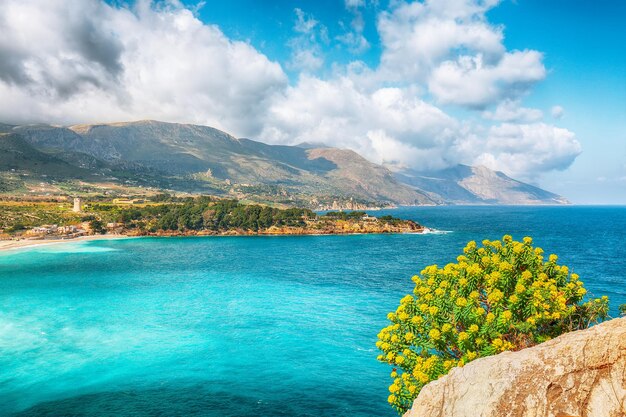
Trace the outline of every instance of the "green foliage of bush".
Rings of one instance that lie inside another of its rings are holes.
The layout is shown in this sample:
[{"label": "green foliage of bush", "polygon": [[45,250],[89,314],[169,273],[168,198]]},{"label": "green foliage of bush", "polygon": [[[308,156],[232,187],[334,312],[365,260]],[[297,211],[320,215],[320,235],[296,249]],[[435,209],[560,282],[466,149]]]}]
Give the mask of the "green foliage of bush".
[{"label": "green foliage of bush", "polygon": [[157,229],[166,230],[209,230],[220,231],[234,229],[257,230],[275,226],[305,226],[303,219],[306,215],[315,219],[315,214],[310,210],[293,208],[283,210],[266,206],[241,204],[236,200],[225,200],[213,201],[201,198],[196,200],[192,200],[181,205],[157,206],[153,209],[161,210],[155,224]]},{"label": "green foliage of bush", "polygon": [[20,231],[26,230],[27,228],[24,224],[20,223],[17,223],[7,228],[7,232],[10,233],[14,233]]},{"label": "green foliage of bush", "polygon": [[326,217],[334,219],[346,220],[355,219],[359,219],[366,215],[366,213],[362,211],[342,211],[340,212],[330,211],[325,214]]},{"label": "green foliage of bush", "polygon": [[526,237],[519,243],[506,234],[501,242],[484,240],[481,248],[473,241],[469,242],[455,264],[451,263],[442,268],[432,265],[424,269],[419,276],[414,276],[415,287],[412,295],[405,295],[396,311],[387,315],[391,323],[378,334],[377,346],[382,352],[377,359],[394,366],[388,401],[401,414],[408,409],[424,385],[444,375],[453,367],[462,366],[475,359],[509,350],[517,350],[540,343],[569,331],[586,328],[595,322],[605,319],[608,314],[608,297],[583,301],[586,291],[578,275],[570,272],[567,266],[557,264],[557,255],[551,255],[545,261],[542,248],[533,248],[531,237]]},{"label": "green foliage of bush", "polygon": [[26,202],[22,203],[6,202],[0,202],[0,229],[4,229],[8,233],[15,233],[30,229],[37,226],[58,224],[56,225],[75,224],[80,221],[80,215],[72,212],[70,204],[64,204],[56,202]]},{"label": "green foliage of bush", "polygon": [[102,234],[106,233],[106,229],[105,225],[101,220],[95,219],[89,222],[90,227],[94,234]]}]

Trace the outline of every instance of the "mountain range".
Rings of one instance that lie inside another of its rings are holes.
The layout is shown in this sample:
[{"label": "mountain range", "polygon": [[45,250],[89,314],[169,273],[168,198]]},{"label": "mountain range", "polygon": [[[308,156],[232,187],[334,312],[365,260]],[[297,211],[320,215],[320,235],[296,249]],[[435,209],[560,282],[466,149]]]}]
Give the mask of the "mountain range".
[{"label": "mountain range", "polygon": [[483,167],[457,166],[435,172],[395,171],[367,160],[354,151],[313,145],[291,146],[271,145],[245,138],[236,138],[222,131],[207,126],[149,121],[123,123],[79,125],[67,127],[48,125],[0,125],[0,191],[9,192],[19,189],[21,181],[93,184],[109,183],[138,188],[151,188],[196,193],[208,193],[264,202],[320,208],[360,208],[376,206],[434,204],[562,204],[567,202],[564,198]]}]

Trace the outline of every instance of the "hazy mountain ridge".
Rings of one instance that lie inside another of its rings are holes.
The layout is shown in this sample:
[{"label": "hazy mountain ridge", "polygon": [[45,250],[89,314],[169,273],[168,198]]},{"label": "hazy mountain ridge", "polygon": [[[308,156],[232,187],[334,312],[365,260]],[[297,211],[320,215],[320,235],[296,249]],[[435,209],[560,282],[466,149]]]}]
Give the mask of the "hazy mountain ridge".
[{"label": "hazy mountain ridge", "polygon": [[64,176],[86,177],[89,176],[89,172],[78,167],[72,165],[50,154],[39,151],[27,142],[22,136],[12,133],[0,133],[0,165],[3,171],[14,170],[26,170],[33,173],[43,175],[51,174],[55,175]]},{"label": "hazy mountain ridge", "polygon": [[422,172],[407,170],[396,172],[396,178],[400,181],[423,191],[439,196],[450,204],[499,204],[520,205],[543,204],[570,204],[566,199],[556,194],[511,178],[499,171],[494,171],[483,166],[476,166],[459,165],[438,171]]},{"label": "hazy mountain ridge", "polygon": [[[338,200],[340,206],[347,202],[375,205],[458,204],[522,204],[561,203],[560,197],[486,169],[460,166],[429,174],[407,171],[393,173],[385,167],[368,161],[353,151],[308,144],[301,146],[271,145],[244,138],[238,139],[220,130],[205,126],[149,121],[69,126],[34,125],[16,126],[0,124],[0,131],[6,131],[22,138],[40,156],[45,155],[76,169],[75,173],[63,171],[67,177],[82,178],[89,169],[91,174],[116,180],[123,178],[141,184],[182,191],[205,192],[268,201],[315,206],[326,205]],[[0,171],[8,169],[3,163]]]}]

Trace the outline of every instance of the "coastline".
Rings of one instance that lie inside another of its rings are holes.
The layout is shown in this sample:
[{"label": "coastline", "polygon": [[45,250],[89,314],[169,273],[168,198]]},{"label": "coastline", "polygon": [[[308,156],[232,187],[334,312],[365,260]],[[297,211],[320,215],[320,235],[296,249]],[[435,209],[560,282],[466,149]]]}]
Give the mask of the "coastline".
[{"label": "coastline", "polygon": [[82,236],[74,238],[37,239],[2,240],[0,240],[0,253],[3,252],[40,246],[54,245],[59,244],[77,242],[97,240],[128,239],[134,236],[130,236],[115,234],[105,234],[103,235],[94,235]]},{"label": "coastline", "polygon": [[73,238],[35,239],[0,240],[0,254],[4,252],[41,246],[54,245],[66,243],[102,240],[129,239],[151,237],[159,237],[163,238],[174,237],[254,237],[252,236],[265,237],[296,236],[338,236],[357,235],[380,234],[429,234],[434,230],[424,227],[414,230],[400,230],[360,231],[338,231],[326,232],[315,230],[295,231],[291,230],[273,231],[248,232],[237,230],[214,233],[182,233],[178,232],[174,233],[159,233],[139,235],[110,234],[81,236]]}]

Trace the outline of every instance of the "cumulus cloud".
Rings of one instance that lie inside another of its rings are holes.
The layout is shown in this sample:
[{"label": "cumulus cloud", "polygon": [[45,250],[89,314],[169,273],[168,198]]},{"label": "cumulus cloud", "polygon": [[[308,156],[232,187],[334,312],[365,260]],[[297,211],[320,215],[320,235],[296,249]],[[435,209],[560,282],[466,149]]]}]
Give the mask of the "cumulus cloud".
[{"label": "cumulus cloud", "polygon": [[[547,76],[540,51],[507,51],[503,44],[503,27],[490,24],[484,14],[498,3],[494,0],[427,0],[423,2],[393,1],[389,10],[380,13],[377,23],[382,52],[379,65],[371,67],[357,60],[346,65],[335,64],[329,77],[315,75],[325,64],[324,48],[338,41],[357,54],[370,44],[363,36],[365,22],[360,10],[370,4],[364,0],[344,0],[353,19],[341,35],[330,40],[327,27],[302,9],[294,9],[290,59],[284,63],[273,62],[247,42],[230,40],[217,26],[203,23],[178,0],[157,2],[138,0],[132,7],[98,0],[3,0],[0,4],[0,119],[11,123],[48,122],[63,124],[151,119],[211,125],[234,134],[286,145],[313,141],[355,150],[375,162],[419,169],[438,169],[458,163],[480,164],[525,178],[568,167],[580,152],[580,145],[572,132],[540,122],[543,116],[540,110],[523,107],[521,99],[535,83]],[[482,110],[482,122],[458,120],[443,110],[445,104]],[[297,71],[291,84],[283,68]],[[556,118],[563,112],[555,107],[551,113]]]},{"label": "cumulus cloud", "polygon": [[382,13],[378,21],[378,28],[384,48],[381,60],[381,69],[387,77],[408,78],[426,82],[432,70],[442,62],[454,57],[456,51],[463,49],[482,54],[489,63],[496,61],[504,52],[502,28],[490,26],[482,14],[491,7],[487,5],[481,7],[475,6],[473,1],[434,0],[423,2],[398,2],[394,9]]},{"label": "cumulus cloud", "polygon": [[489,120],[504,122],[532,122],[541,120],[543,117],[543,113],[541,110],[537,109],[522,107],[519,100],[505,100],[499,104],[494,111],[485,111],[482,113],[482,117]]},{"label": "cumulus cloud", "polygon": [[[310,76],[303,76],[295,86],[289,87],[283,95],[275,101],[268,114],[270,121],[260,137],[265,141],[276,143],[322,142],[330,145],[354,149],[376,162],[410,167],[418,161],[428,163],[429,167],[440,167],[446,164],[443,158],[445,150],[453,139],[452,130],[456,124],[455,120],[436,107],[421,100],[407,90],[398,88],[379,88],[372,91],[362,88],[349,77],[343,76],[329,81]],[[439,157],[425,162],[419,157],[423,150],[435,150]]]},{"label": "cumulus cloud", "polygon": [[495,65],[485,65],[482,55],[470,56],[461,56],[457,60],[444,62],[437,68],[433,72],[428,83],[430,91],[443,103],[453,103],[475,108],[483,108],[490,104],[512,97],[518,97],[528,90],[533,84],[545,77],[545,69],[541,63],[541,54],[535,51],[516,51],[512,53],[506,53]]},{"label": "cumulus cloud", "polygon": [[10,0],[0,3],[2,35],[0,42],[0,62],[7,63],[0,66],[0,113],[5,119],[17,122],[45,121],[62,123],[123,120],[147,118],[202,123],[229,129],[237,134],[251,134],[259,131],[264,109],[273,93],[286,87],[287,79],[280,65],[270,60],[247,43],[229,40],[216,26],[202,24],[191,11],[174,2],[155,5],[145,1],[138,2],[133,9],[113,7],[96,0],[69,2],[61,0]]},{"label": "cumulus cloud", "polygon": [[427,84],[431,93],[442,103],[450,103],[475,108],[483,108],[504,99],[513,99],[528,91],[531,86],[545,77],[545,69],[542,63],[542,54],[532,50],[507,52],[503,44],[503,27],[491,25],[484,14],[497,4],[498,0],[486,1],[464,0],[428,0],[424,2],[399,2],[393,11],[382,13],[378,26],[384,48],[381,60],[380,73],[387,78],[408,79]]},{"label": "cumulus cloud", "polygon": [[582,151],[581,146],[574,133],[566,129],[556,127],[543,123],[518,124],[505,123],[491,127],[486,134],[486,140],[475,135],[471,135],[457,144],[459,152],[472,156],[472,163],[478,165],[483,165],[495,170],[499,170],[518,178],[533,180],[546,171],[566,169]]},{"label": "cumulus cloud", "polygon": [[[88,2],[77,8],[67,8],[61,2],[50,1],[41,5],[37,2],[22,2],[8,1],[0,4],[0,29],[4,35],[0,38],[0,79],[9,85],[28,88],[33,93],[43,92],[61,98],[69,96],[85,87],[113,88],[122,71],[121,56],[123,49],[121,42],[112,34],[108,19],[114,11],[105,4],[98,2]],[[96,16],[105,16],[103,20],[97,19]]]}]

